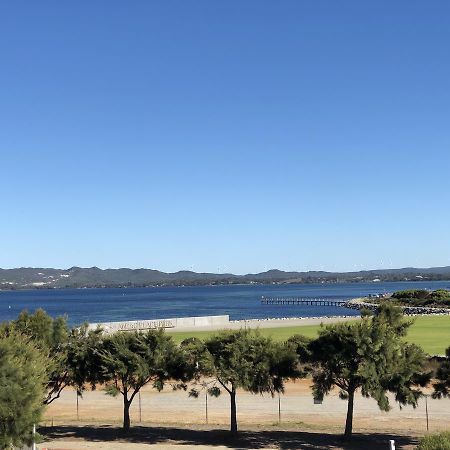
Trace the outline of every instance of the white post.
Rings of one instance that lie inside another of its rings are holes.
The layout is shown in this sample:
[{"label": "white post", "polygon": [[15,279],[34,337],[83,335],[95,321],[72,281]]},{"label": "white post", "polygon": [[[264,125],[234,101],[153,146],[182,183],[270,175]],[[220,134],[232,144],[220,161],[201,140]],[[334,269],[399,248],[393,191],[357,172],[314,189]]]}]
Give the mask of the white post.
[{"label": "white post", "polygon": [[33,437],[32,450],[36,450],[35,436],[36,432],[36,427],[34,423],[33,425]]},{"label": "white post", "polygon": [[391,440],[389,441],[390,445],[389,449],[391,450],[395,450],[395,441],[393,440]]}]

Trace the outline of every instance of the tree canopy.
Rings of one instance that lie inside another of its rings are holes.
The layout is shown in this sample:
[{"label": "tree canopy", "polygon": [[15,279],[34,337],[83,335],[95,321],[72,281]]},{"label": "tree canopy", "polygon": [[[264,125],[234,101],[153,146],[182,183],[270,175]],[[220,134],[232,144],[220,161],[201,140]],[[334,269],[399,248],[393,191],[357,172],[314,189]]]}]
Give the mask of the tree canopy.
[{"label": "tree canopy", "polygon": [[434,389],[433,397],[435,398],[450,397],[450,346],[446,350],[446,358],[441,363],[436,372],[436,381],[433,385]]},{"label": "tree canopy", "polygon": [[20,445],[31,442],[32,436],[32,427],[39,422],[43,407],[42,400],[44,393],[44,385],[46,378],[45,357],[35,346],[22,336],[17,334],[4,337],[0,340],[0,449],[10,449],[12,445]]},{"label": "tree canopy", "polygon": [[160,391],[168,380],[176,380],[184,382],[189,378],[182,353],[170,336],[166,335],[163,330],[151,330],[145,333],[139,332],[116,333],[105,338],[99,347],[99,350],[92,355],[93,360],[92,365],[97,365],[98,369],[91,384],[102,382],[106,383],[106,392],[114,396],[119,394],[123,395],[123,428],[127,431],[130,427],[130,417],[129,410],[133,400],[142,387],[149,383],[156,389]]},{"label": "tree canopy", "polygon": [[284,344],[274,342],[269,338],[263,337],[258,331],[241,329],[236,331],[224,331],[212,337],[205,342],[206,355],[199,345],[201,359],[201,367],[206,375],[212,376],[218,383],[216,394],[223,388],[230,396],[230,429],[232,433],[237,433],[237,418],[236,395],[238,388],[257,394],[268,393],[272,395],[276,392],[284,392],[284,382],[286,378],[298,376],[297,359],[296,355],[292,348]]},{"label": "tree canopy", "polygon": [[59,398],[63,389],[68,386],[75,386],[78,391],[82,390],[86,380],[93,378],[96,368],[89,374],[89,364],[92,359],[88,357],[89,352],[93,351],[100,337],[101,330],[94,330],[88,331],[86,325],[76,328],[69,329],[66,318],[61,316],[53,318],[40,308],[31,314],[27,311],[22,311],[17,319],[3,325],[2,335],[21,334],[30,338],[34,343],[46,356],[46,369],[47,373],[46,386],[43,403],[48,404]]},{"label": "tree canopy", "polygon": [[313,396],[320,400],[335,387],[340,388],[340,397],[348,401],[345,435],[349,438],[352,434],[354,399],[355,393],[359,388],[363,396],[375,398],[380,409],[387,411],[391,408],[387,392],[395,393],[395,400],[402,405],[407,404],[416,405],[421,392],[418,386],[423,386],[428,382],[429,376],[423,369],[425,358],[423,351],[417,346],[405,343],[402,339],[411,323],[402,319],[402,315],[397,309],[383,304],[373,318],[365,317],[357,322],[330,325],[321,330],[318,338],[310,343],[311,360],[315,365],[313,372]]}]

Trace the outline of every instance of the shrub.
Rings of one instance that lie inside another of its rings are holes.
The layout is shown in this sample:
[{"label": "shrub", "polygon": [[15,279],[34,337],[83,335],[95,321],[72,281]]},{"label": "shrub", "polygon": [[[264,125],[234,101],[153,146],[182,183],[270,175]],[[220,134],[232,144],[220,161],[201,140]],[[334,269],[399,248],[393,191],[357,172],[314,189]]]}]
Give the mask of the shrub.
[{"label": "shrub", "polygon": [[449,300],[450,298],[450,292],[447,290],[443,289],[439,289],[434,291],[430,294],[430,297],[437,301],[442,301]]},{"label": "shrub", "polygon": [[450,450],[450,432],[442,432],[444,433],[429,435],[421,439],[417,448],[417,450]]},{"label": "shrub", "polygon": [[443,289],[439,289],[432,292],[420,289],[413,289],[409,290],[399,291],[392,294],[392,300],[393,304],[412,306],[416,307],[439,306],[450,306],[450,291]]},{"label": "shrub", "polygon": [[30,443],[33,424],[38,424],[42,410],[42,401],[44,389],[44,382],[46,378],[45,367],[46,361],[43,354],[24,338],[19,335],[15,335],[0,338],[0,449],[8,449]]},{"label": "shrub", "polygon": [[396,292],[392,294],[392,297],[398,299],[421,299],[425,298],[429,296],[429,292],[427,290],[419,289],[412,289],[408,290],[405,290]]},{"label": "shrub", "polygon": [[425,307],[434,303],[433,299],[429,298],[412,298],[414,299],[409,299],[408,303],[415,307]]}]

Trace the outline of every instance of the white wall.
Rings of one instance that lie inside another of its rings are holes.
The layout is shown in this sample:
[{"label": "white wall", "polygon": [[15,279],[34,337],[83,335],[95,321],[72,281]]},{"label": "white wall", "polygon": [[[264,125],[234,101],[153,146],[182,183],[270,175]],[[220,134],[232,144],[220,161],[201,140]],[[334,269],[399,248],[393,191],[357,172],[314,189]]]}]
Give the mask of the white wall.
[{"label": "white wall", "polygon": [[129,321],[117,322],[95,323],[89,324],[89,329],[95,329],[99,326],[107,333],[112,333],[118,331],[126,331],[156,329],[162,328],[167,329],[178,329],[198,327],[219,326],[223,326],[229,323],[229,315],[221,315],[219,316],[206,316],[194,317],[174,318],[149,320]]}]

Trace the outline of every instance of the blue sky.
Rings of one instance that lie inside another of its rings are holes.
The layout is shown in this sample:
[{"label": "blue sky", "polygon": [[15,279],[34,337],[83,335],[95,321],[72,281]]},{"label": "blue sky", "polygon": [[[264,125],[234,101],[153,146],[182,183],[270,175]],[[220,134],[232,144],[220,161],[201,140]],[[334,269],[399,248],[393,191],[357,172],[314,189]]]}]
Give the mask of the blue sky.
[{"label": "blue sky", "polygon": [[2,214],[0,224],[0,267],[45,266],[151,267],[167,271],[182,269],[243,273],[277,268],[289,270],[348,270],[388,267],[450,265],[450,34],[448,1],[225,1],[196,0],[60,2],[4,1],[0,6],[0,131]]}]

